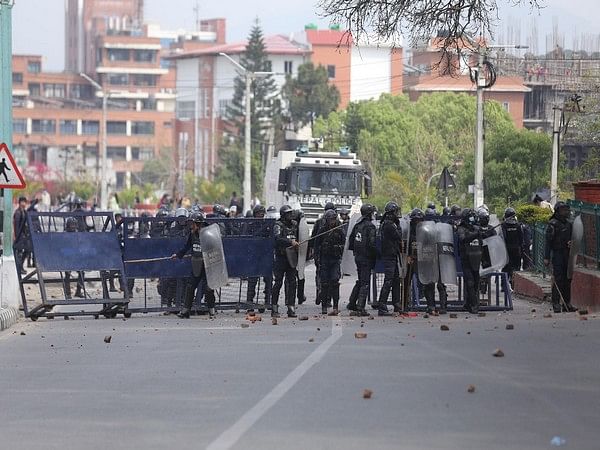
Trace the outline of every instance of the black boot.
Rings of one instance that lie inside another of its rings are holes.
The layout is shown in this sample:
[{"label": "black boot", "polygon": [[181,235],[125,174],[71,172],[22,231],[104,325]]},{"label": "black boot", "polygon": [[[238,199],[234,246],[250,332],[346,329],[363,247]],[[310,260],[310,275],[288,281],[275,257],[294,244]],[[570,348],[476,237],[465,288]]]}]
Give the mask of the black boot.
[{"label": "black boot", "polygon": [[562,311],[562,309],[560,303],[553,302],[552,305],[554,314],[555,313],[561,313]]},{"label": "black boot", "polygon": [[271,317],[274,318],[279,318],[280,316],[279,312],[278,311],[278,305],[272,305],[271,310]]},{"label": "black boot", "polygon": [[297,316],[294,306],[288,306],[287,314],[288,318],[296,318]]}]

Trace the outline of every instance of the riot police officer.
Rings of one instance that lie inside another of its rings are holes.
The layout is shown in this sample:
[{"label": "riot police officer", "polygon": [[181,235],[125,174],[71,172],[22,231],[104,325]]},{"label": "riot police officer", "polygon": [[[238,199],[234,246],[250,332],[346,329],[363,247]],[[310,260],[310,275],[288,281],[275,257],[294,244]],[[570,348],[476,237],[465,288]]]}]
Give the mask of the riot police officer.
[{"label": "riot police officer", "polygon": [[450,219],[449,223],[453,225],[456,229],[460,223],[462,219],[462,209],[459,205],[455,204],[451,206],[450,211]]},{"label": "riot police officer", "polygon": [[515,271],[519,271],[521,268],[523,241],[523,233],[521,224],[518,222],[514,208],[510,207],[505,209],[504,219],[501,225],[502,233],[507,249],[509,260],[508,264],[503,268],[503,272],[507,273],[511,287],[513,286],[513,276]]},{"label": "riot police officer", "polygon": [[215,298],[214,291],[208,286],[201,245],[200,240],[200,229],[208,224],[201,213],[193,213],[190,217],[191,227],[186,244],[181,250],[171,256],[172,259],[179,258],[183,258],[185,254],[191,251],[192,276],[186,288],[185,303],[183,308],[177,316],[181,318],[189,318],[196,291],[197,288],[204,293],[206,304],[209,310],[210,317],[215,317]]},{"label": "riot police officer", "polygon": [[[478,222],[481,234],[481,239],[485,239],[489,237],[497,235],[496,229],[489,224],[490,220],[490,215],[488,210],[482,206],[477,209]],[[488,291],[490,276],[480,277],[480,292],[485,295]],[[482,264],[484,268],[485,266],[490,263],[489,258],[489,254],[482,254]],[[486,257],[487,259],[487,264],[486,263]]]},{"label": "riot police officer", "polygon": [[333,309],[329,315],[338,315],[339,309],[339,299],[340,295],[339,291],[341,274],[341,263],[345,242],[345,235],[335,210],[329,209],[324,213],[323,217],[324,221],[320,229],[320,236],[315,238],[315,250],[318,255],[319,265],[319,277],[321,285],[320,293],[321,299],[322,313],[327,315],[331,300]]},{"label": "riot police officer", "polygon": [[480,279],[479,272],[482,256],[482,243],[481,232],[477,224],[477,214],[471,208],[466,208],[462,210],[460,226],[457,229],[460,259],[462,265],[466,299],[465,308],[472,313],[478,313],[479,303],[479,291]]},{"label": "riot police officer", "polygon": [[352,230],[349,239],[349,249],[353,251],[355,262],[357,268],[358,278],[352,291],[347,308],[351,311],[350,315],[366,316],[370,315],[365,310],[370,283],[371,272],[375,266],[377,256],[376,241],[376,228],[372,221],[375,208],[370,204],[365,204],[360,208],[361,217]]},{"label": "riot police officer", "polygon": [[324,215],[328,210],[333,210],[335,213],[335,205],[331,202],[327,202],[324,207],[324,214],[314,223],[313,228],[311,234],[311,239],[309,242],[309,247],[308,249],[309,257],[313,256],[316,269],[315,274],[316,296],[315,304],[319,305],[321,301],[320,288],[321,288],[319,275],[320,277],[319,264],[320,264],[318,252],[315,251],[315,237],[322,232],[321,230],[324,226],[325,222]]},{"label": "riot police officer", "polygon": [[382,316],[386,315],[390,315],[386,304],[391,290],[392,294],[392,302],[395,312],[400,312],[401,308],[400,300],[401,290],[401,284],[399,268],[400,262],[400,255],[402,251],[402,234],[399,222],[400,209],[397,203],[393,201],[390,201],[385,204],[383,219],[380,225],[381,247],[381,254],[384,267],[384,281],[380,293],[377,305],[378,315]]},{"label": "riot police officer", "polygon": [[[440,314],[446,314],[447,310],[447,298],[448,298],[446,286],[438,279],[438,281],[434,283],[430,283],[422,285],[423,293],[427,303],[427,312],[430,313],[438,312]],[[439,217],[436,213],[434,209],[428,207],[425,212],[425,220],[437,222],[439,221]],[[436,285],[440,302],[440,308],[436,308],[435,295]],[[415,237],[416,235],[416,226],[415,228]]]},{"label": "riot police officer", "polygon": [[[249,303],[253,303],[256,295],[256,288],[260,277],[248,277],[247,297],[246,301]],[[265,297],[265,304],[270,304],[271,284],[271,276],[267,277],[263,277]],[[252,211],[253,218],[258,219],[264,219],[266,215],[265,207],[261,205],[256,205]],[[259,235],[262,236],[266,234],[268,237],[268,230],[266,230],[262,227],[256,226],[249,230],[251,235],[255,236]],[[249,311],[253,311],[253,309],[249,309]]]},{"label": "riot police officer", "polygon": [[[298,271],[296,271],[296,294],[297,300],[299,305],[303,304],[306,300],[305,291],[305,283],[306,279],[305,275],[301,280],[299,276]],[[296,232],[296,236],[300,237],[300,222],[304,217],[304,212],[300,209],[296,210],[293,210],[292,219],[296,224],[297,227]],[[309,244],[313,241],[309,241]],[[309,255],[306,255],[307,259]]]},{"label": "riot police officer", "polygon": [[[554,280],[552,288],[552,303],[554,312],[558,313],[562,311],[571,312],[578,310],[571,303],[571,281],[568,277],[568,269],[572,235],[572,225],[569,221],[570,211],[570,206],[560,200],[555,206],[555,211],[546,228],[544,264],[547,266],[552,262],[553,278]],[[561,309],[561,297],[564,303]]]},{"label": "riot police officer", "polygon": [[278,306],[279,294],[285,278],[286,279],[285,298],[285,302],[287,306],[287,313],[288,317],[297,317],[295,310],[296,280],[296,269],[291,265],[286,252],[287,248],[292,248],[297,251],[299,244],[297,240],[297,224],[292,220],[293,210],[289,205],[283,205],[280,209],[280,218],[276,223],[274,228],[275,240],[275,257],[273,270],[274,282],[271,292],[272,298],[272,317],[279,317]]}]

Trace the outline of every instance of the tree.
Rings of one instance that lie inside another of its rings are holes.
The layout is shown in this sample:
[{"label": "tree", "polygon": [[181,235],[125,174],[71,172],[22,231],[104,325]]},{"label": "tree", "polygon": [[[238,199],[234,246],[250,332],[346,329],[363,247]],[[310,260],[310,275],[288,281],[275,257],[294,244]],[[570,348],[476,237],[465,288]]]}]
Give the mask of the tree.
[{"label": "tree", "polygon": [[[250,96],[252,157],[253,163],[252,184],[255,192],[262,191],[263,169],[266,158],[269,135],[276,128],[279,120],[280,103],[275,82],[271,75],[253,77]],[[229,182],[235,182],[239,187],[243,179],[243,161],[245,130],[245,113],[246,91],[245,74],[241,73],[234,79],[234,96],[226,114],[230,131],[229,135],[225,137],[220,154],[222,166],[217,170],[217,179]],[[263,72],[271,70],[261,28],[257,19],[251,30],[245,51],[239,63],[250,72]],[[241,170],[242,176],[237,175]]]},{"label": "tree", "polygon": [[292,122],[301,126],[310,124],[312,133],[314,133],[314,122],[316,117],[326,118],[331,112],[336,110],[340,101],[340,95],[337,87],[329,84],[327,70],[321,65],[315,67],[311,62],[299,65],[297,78],[293,78],[288,75],[284,86],[282,90],[282,95],[287,105],[288,114]]},{"label": "tree", "polygon": [[[389,1],[373,0],[321,0],[319,5],[324,15],[329,17],[333,22],[344,24],[348,31],[346,36],[349,45],[351,39],[357,41],[365,37],[370,38],[374,34],[383,41],[401,44],[403,35],[408,37],[410,44],[415,48],[419,42],[427,41],[434,36],[438,36],[441,29],[445,31],[441,46],[444,58],[451,57],[451,49],[461,49],[465,43],[464,37],[493,35],[493,27],[498,15],[497,0],[393,0]],[[539,0],[503,0],[510,5],[529,4],[533,10],[539,8]]]}]

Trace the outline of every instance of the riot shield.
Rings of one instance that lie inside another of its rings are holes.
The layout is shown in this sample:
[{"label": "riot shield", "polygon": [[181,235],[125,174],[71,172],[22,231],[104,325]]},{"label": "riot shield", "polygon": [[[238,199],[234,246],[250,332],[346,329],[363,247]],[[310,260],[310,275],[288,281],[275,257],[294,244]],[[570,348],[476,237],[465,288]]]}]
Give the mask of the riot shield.
[{"label": "riot shield", "polygon": [[[480,267],[480,276],[485,276],[491,273],[501,271],[508,262],[508,255],[505,243],[502,237],[498,235],[496,235],[483,239],[482,258],[482,264]],[[488,266],[484,268],[484,264]]]},{"label": "riot shield", "polygon": [[199,235],[203,257],[208,286],[212,289],[217,289],[228,284],[228,274],[222,242],[220,229],[217,224],[213,224],[202,228]]},{"label": "riot shield", "polygon": [[302,217],[299,222],[298,227],[298,241],[303,243],[298,247],[297,259],[298,257],[297,264],[298,277],[301,281],[305,278],[304,273],[306,263],[308,248],[308,242],[303,242],[310,238],[309,229],[306,220],[306,218]]},{"label": "riot shield", "polygon": [[440,275],[440,281],[446,285],[457,285],[457,277],[456,262],[454,252],[454,239],[453,228],[450,224],[442,223],[436,223],[435,225],[437,233],[437,246]]},{"label": "riot shield", "polygon": [[419,281],[423,284],[437,283],[439,276],[437,245],[437,233],[435,221],[425,221],[418,224],[416,232],[417,248],[417,259],[418,275]]},{"label": "riot shield", "polygon": [[584,229],[582,220],[579,214],[575,219],[572,225],[571,245],[569,254],[569,258],[567,272],[567,278],[572,279],[574,269],[576,265],[578,255],[581,251],[583,244]]},{"label": "riot shield", "polygon": [[405,278],[407,273],[408,267],[408,251],[410,227],[410,221],[404,218],[400,218],[399,221],[400,225],[400,229],[402,233],[402,251],[400,255],[400,261],[401,265],[400,270],[400,274],[401,278]]},{"label": "riot shield", "polygon": [[355,276],[357,275],[356,266],[354,259],[353,251],[349,250],[349,238],[352,231],[357,222],[359,221],[362,216],[359,214],[354,214],[350,219],[347,230],[346,235],[346,240],[343,253],[341,265],[342,273],[344,275]]}]

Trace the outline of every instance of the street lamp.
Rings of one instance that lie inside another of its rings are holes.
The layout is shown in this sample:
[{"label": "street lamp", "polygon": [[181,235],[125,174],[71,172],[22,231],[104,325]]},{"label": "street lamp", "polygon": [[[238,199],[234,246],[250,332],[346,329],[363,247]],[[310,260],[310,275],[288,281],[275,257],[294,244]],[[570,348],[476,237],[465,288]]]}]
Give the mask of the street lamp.
[{"label": "street lamp", "polygon": [[101,188],[100,193],[100,210],[107,210],[108,197],[107,174],[108,176],[107,161],[107,105],[108,93],[104,91],[101,85],[86,74],[82,72],[80,76],[87,80],[102,96],[102,118],[101,141],[100,151],[101,153],[101,177],[100,184]]},{"label": "street lamp", "polygon": [[252,81],[258,76],[266,76],[274,74],[276,72],[266,72],[260,71],[254,72],[250,71],[225,53],[221,52],[218,54],[227,58],[230,62],[244,73],[245,79],[245,146],[244,169],[243,192],[243,211],[244,213],[250,209],[251,205],[251,124],[251,106],[250,102],[251,86]]}]

